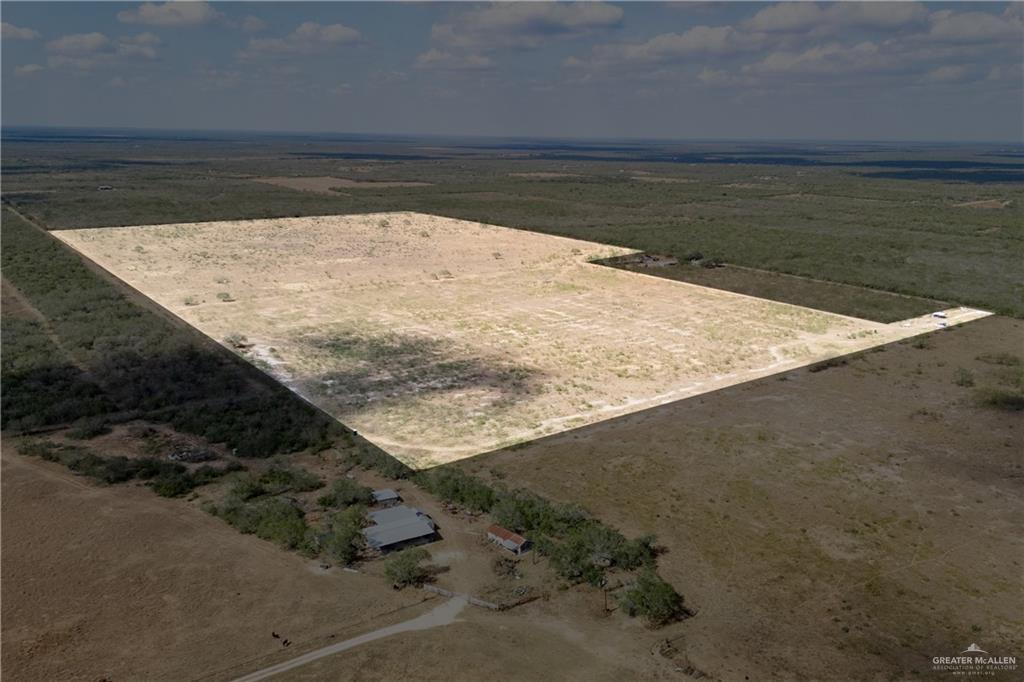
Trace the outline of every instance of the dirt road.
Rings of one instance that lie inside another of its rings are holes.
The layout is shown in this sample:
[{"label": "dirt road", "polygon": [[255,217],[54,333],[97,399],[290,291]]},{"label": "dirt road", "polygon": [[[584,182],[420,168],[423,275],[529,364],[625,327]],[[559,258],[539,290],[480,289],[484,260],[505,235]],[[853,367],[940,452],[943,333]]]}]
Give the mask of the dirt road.
[{"label": "dirt road", "polygon": [[401,633],[428,629],[446,625],[456,622],[456,618],[467,603],[465,597],[457,596],[421,616],[325,647],[312,651],[285,662],[265,668],[236,679],[235,682],[256,682],[305,665],[319,659],[336,654],[366,643]]}]

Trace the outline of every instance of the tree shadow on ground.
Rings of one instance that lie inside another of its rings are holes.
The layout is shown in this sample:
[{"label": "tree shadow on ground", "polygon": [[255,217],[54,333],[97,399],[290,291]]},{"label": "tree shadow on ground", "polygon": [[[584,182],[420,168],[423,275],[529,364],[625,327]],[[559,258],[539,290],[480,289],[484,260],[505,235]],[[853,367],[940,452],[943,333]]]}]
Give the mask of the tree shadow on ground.
[{"label": "tree shadow on ground", "polygon": [[391,332],[372,334],[341,331],[332,333],[301,336],[299,342],[312,351],[318,359],[339,367],[323,373],[315,378],[335,400],[346,406],[359,407],[372,402],[407,399],[437,394],[462,392],[483,389],[497,395],[492,407],[513,404],[539,391],[544,372],[497,355],[489,356],[467,352],[446,339]]}]

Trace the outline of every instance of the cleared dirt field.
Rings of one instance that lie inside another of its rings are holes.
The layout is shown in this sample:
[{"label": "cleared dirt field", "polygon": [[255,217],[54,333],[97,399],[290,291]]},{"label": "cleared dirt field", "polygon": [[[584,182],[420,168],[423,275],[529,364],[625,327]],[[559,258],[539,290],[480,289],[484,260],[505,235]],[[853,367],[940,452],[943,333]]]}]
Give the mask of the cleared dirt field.
[{"label": "cleared dirt field", "polygon": [[[587,261],[629,253],[626,249],[423,214],[387,214],[185,224],[61,231],[53,234],[211,337],[235,348],[303,396],[413,467],[429,467],[937,329],[939,321],[928,316],[891,324],[882,324],[597,265]],[[941,324],[954,324],[986,315],[978,310],[956,309]]]},{"label": "cleared dirt field", "polygon": [[[995,655],[1020,656],[1024,649],[1024,597],[1020,590],[1024,545],[1019,529],[1024,512],[1024,428],[1020,413],[980,406],[975,392],[995,382],[1020,382],[1021,365],[1009,362],[1024,349],[1024,322],[992,317],[917,341],[897,343],[821,371],[798,370],[612,420],[455,464],[479,475],[498,477],[555,499],[578,503],[631,535],[654,532],[666,550],[658,567],[699,614],[683,623],[677,644],[697,667],[719,680],[945,680],[949,674],[931,672],[931,657],[955,655],[974,642]],[[1020,680],[1020,669],[993,679]]]}]

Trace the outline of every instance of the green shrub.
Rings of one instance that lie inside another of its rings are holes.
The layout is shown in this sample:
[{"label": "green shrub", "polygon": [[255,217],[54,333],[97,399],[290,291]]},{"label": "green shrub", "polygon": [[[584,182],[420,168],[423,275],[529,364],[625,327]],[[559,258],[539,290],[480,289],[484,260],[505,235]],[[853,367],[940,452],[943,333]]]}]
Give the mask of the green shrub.
[{"label": "green shrub", "polygon": [[445,500],[450,502],[454,502],[478,511],[489,511],[495,503],[495,492],[486,483],[469,475],[458,469],[445,469],[431,472],[424,472],[416,475],[416,481],[419,486]]},{"label": "green shrub", "polygon": [[343,508],[358,504],[363,505],[370,505],[373,501],[371,489],[346,478],[340,478],[333,483],[329,492],[319,497],[317,501],[321,506]]},{"label": "green shrub", "polygon": [[286,492],[303,492],[316,489],[323,485],[323,481],[310,472],[297,466],[293,466],[279,460],[274,460],[267,469],[260,474],[250,474],[237,478],[231,485],[230,494],[243,501],[249,500],[266,495],[276,495]]},{"label": "green shrub", "polygon": [[232,482],[229,491],[230,495],[240,500],[245,501],[261,496],[267,493],[257,476],[251,474],[247,474],[236,479]]},{"label": "green shrub", "polygon": [[137,467],[131,459],[120,457],[107,458],[106,467],[102,479],[105,483],[112,484],[126,482],[136,477],[137,471]]},{"label": "green shrub", "polygon": [[271,494],[277,494],[288,491],[299,492],[311,491],[323,487],[323,481],[313,473],[302,468],[288,464],[279,459],[272,462],[268,468],[259,476],[259,483]]},{"label": "green shrub", "polygon": [[679,619],[686,614],[683,597],[674,590],[671,585],[664,581],[652,569],[645,569],[639,574],[636,584],[624,590],[619,598],[620,606],[631,616],[643,616],[653,625],[660,626]]},{"label": "green shrub", "polygon": [[978,355],[976,359],[985,363],[1006,366],[1017,366],[1022,364],[1021,357],[1005,352],[998,352],[996,353],[987,353]]},{"label": "green shrub", "polygon": [[304,513],[288,501],[278,498],[271,498],[258,503],[258,517],[254,533],[259,537],[276,543],[288,549],[294,549],[301,548],[307,540],[307,534],[308,528],[305,522]]},{"label": "green shrub", "polygon": [[325,532],[321,534],[319,541],[321,550],[334,560],[343,564],[349,564],[356,560],[365,546],[365,538],[362,531],[365,520],[365,508],[356,504],[332,515],[325,522]]},{"label": "green shrub", "polygon": [[135,479],[148,480],[150,486],[157,494],[167,497],[175,497],[183,495],[202,485],[209,483],[230,471],[237,470],[240,465],[234,464],[222,469],[204,465],[191,472],[182,464],[160,460],[152,457],[133,459],[120,456],[102,457],[76,446],[60,445],[45,441],[29,441],[18,448],[22,454],[39,457],[49,461],[58,462],[75,472],[108,484],[120,483]]},{"label": "green shrub", "polygon": [[409,478],[414,474],[413,470],[403,463],[380,449],[365,443],[361,443],[350,451],[348,455],[350,462],[359,466],[376,470],[385,477],[396,480]]},{"label": "green shrub", "polygon": [[109,433],[111,430],[105,418],[103,417],[85,417],[76,421],[72,428],[67,431],[67,435],[71,438],[82,440],[91,439]]},{"label": "green shrub", "polygon": [[972,373],[968,370],[964,368],[957,368],[954,378],[954,382],[957,386],[966,387],[970,387],[974,386],[974,378]]},{"label": "green shrub", "polygon": [[423,562],[430,560],[430,555],[424,548],[411,548],[402,551],[390,557],[385,563],[384,571],[386,576],[398,588],[421,585],[431,576],[427,567],[423,566]]},{"label": "green shrub", "polygon": [[979,403],[984,406],[1012,412],[1024,410],[1024,392],[998,387],[979,388],[976,392],[976,397]]},{"label": "green shrub", "polygon": [[263,539],[274,542],[287,549],[309,550],[312,545],[312,535],[305,521],[304,514],[300,509],[288,501],[280,498],[269,498],[253,503],[248,503],[229,495],[224,504],[218,511],[218,515],[241,532],[247,534],[254,534]]},{"label": "green shrub", "polygon": [[158,495],[166,497],[179,497],[189,492],[195,487],[195,483],[183,465],[180,469],[173,469],[169,468],[164,470],[150,481],[149,485]]}]

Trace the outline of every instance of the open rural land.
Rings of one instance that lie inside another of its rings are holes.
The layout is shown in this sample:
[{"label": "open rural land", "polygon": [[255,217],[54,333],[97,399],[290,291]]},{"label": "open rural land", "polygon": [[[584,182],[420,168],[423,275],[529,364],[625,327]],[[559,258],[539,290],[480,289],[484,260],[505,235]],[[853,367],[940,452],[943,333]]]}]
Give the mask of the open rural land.
[{"label": "open rural land", "polygon": [[410,467],[422,469],[807,364],[819,362],[988,314],[962,307],[897,323],[881,324],[597,265],[589,261],[623,255],[620,248],[414,213],[387,214],[57,231],[55,236],[209,336],[234,349]]},{"label": "open rural land", "polygon": [[[453,146],[428,152],[396,143],[319,140],[322,152],[294,154],[289,140],[258,138],[237,150],[230,140],[147,140],[50,143],[44,134],[5,139],[3,239],[4,427],[3,456],[3,668],[20,679],[481,679],[933,679],[932,657],[956,654],[974,640],[999,653],[1024,650],[1021,560],[1024,324],[1019,320],[1020,182],[873,178],[864,165],[813,167],[768,164],[751,152],[732,164],[651,161],[658,148],[638,152],[510,151]],[[390,490],[435,524],[420,571],[398,576],[394,561],[418,548],[382,554],[362,541],[369,491]],[[335,191],[257,182],[258,177],[373,180]],[[520,557],[487,540],[491,522],[529,538],[534,546]],[[848,153],[851,164],[883,163],[906,155],[882,148]],[[833,245],[786,261],[810,233]],[[911,156],[923,168],[954,152],[928,149]],[[999,199],[1001,209],[958,205]],[[973,149],[970,163],[998,163]],[[783,196],[763,194],[767,175]]]},{"label": "open rural land", "polygon": [[1024,2],[575,2],[364,2],[5,1],[0,31],[0,679],[18,682],[936,682],[1024,680]]},{"label": "open rural land", "polygon": [[1024,341],[1024,325],[1018,320],[990,318],[928,336],[927,343],[899,342],[814,373],[805,369],[732,387],[458,463],[478,475],[523,481],[542,494],[602,510],[615,525],[631,533],[655,532],[670,549],[661,562],[667,578],[685,594],[700,615],[682,624],[680,637],[693,665],[722,679],[759,679],[767,666],[781,679],[832,679],[839,670],[849,679],[926,678],[930,651],[956,649],[960,640],[983,638],[1002,651],[1024,647],[1020,586],[1022,544],[1019,532],[1024,425],[1019,418],[973,404],[963,377],[993,376],[1005,371],[993,358],[1019,353]]},{"label": "open rural land", "polygon": [[426,2],[195,0],[5,0],[0,23],[0,680],[27,682],[1021,682],[1024,662],[1024,2],[577,0]]}]

